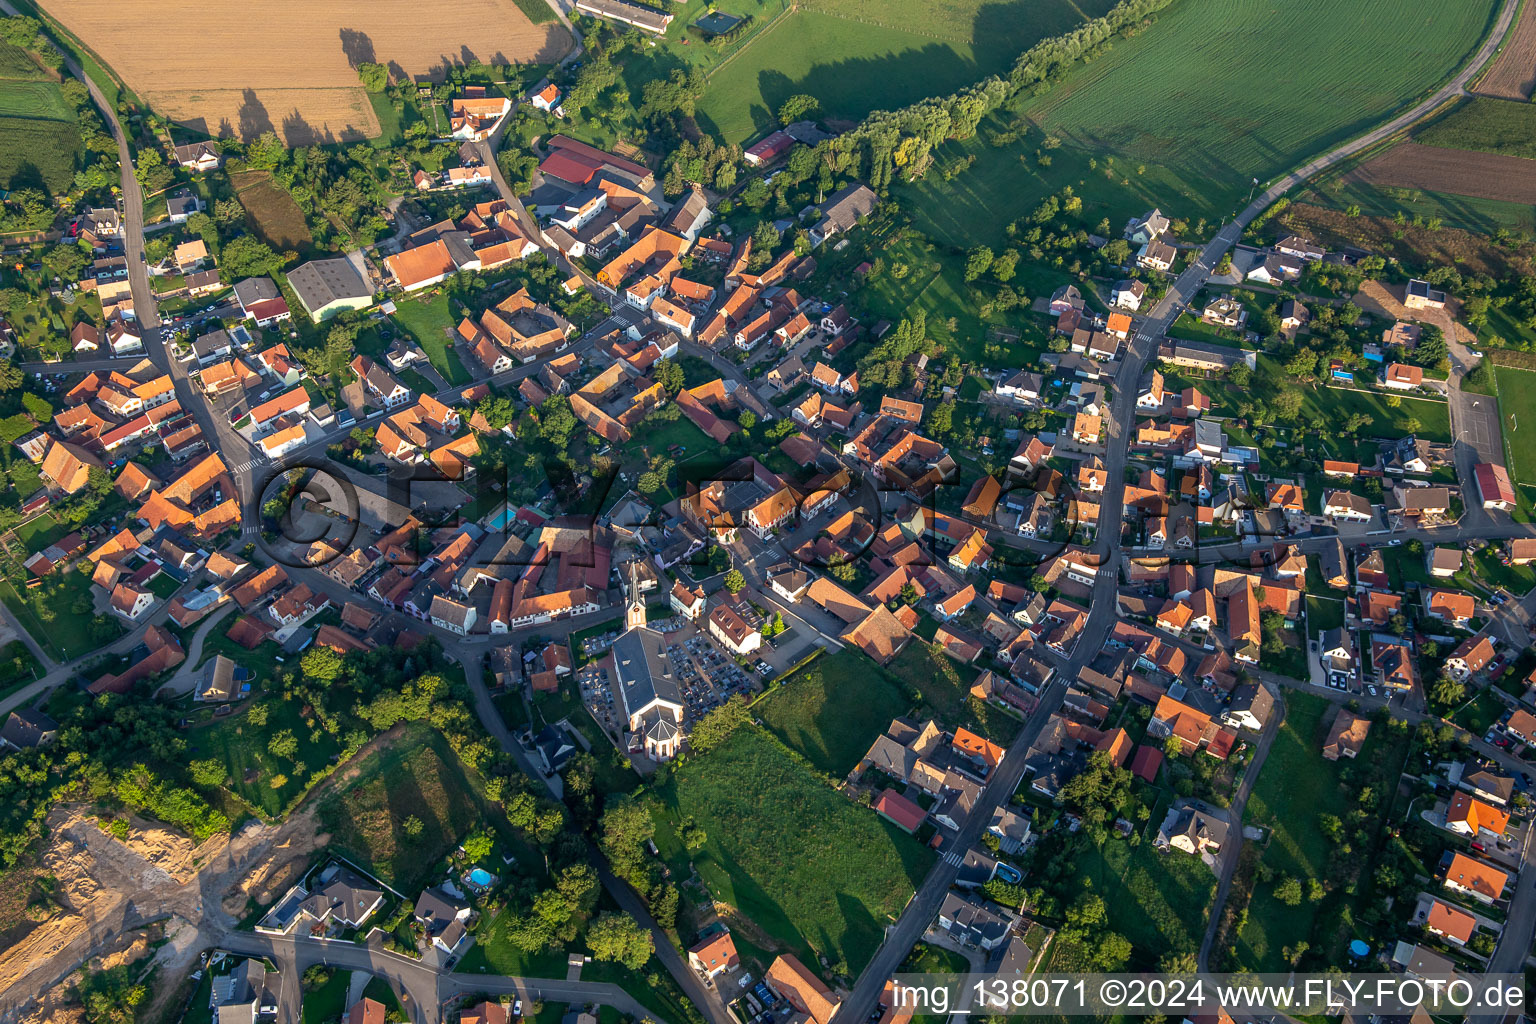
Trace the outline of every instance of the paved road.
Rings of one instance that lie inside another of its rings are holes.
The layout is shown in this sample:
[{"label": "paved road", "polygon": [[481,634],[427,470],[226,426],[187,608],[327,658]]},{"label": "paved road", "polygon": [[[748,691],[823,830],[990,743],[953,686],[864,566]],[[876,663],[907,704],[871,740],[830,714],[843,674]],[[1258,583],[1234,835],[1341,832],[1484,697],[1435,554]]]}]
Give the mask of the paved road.
[{"label": "paved road", "polygon": [[[191,414],[201,427],[209,447],[222,454],[240,493],[245,522],[254,522],[256,498],[249,468],[251,446],[213,413],[192,386],[183,367],[169,355],[160,331],[161,322],[144,255],[144,214],[142,189],[135,175],[130,148],[116,111],[96,84],[70,55],[64,54],[64,64],[69,73],[84,83],[118,147],[123,229],[122,247],[127,263],[135,316],[142,332],[147,356],[172,377],[181,408]],[[0,8],[11,14],[17,13],[10,3],[0,0]],[[110,367],[121,367],[126,361],[98,360]],[[52,372],[59,372],[60,366],[48,363]]]},{"label": "paved road", "polygon": [[1223,812],[1229,827],[1226,841],[1222,847],[1217,890],[1209,912],[1208,926],[1198,954],[1198,968],[1203,971],[1210,970],[1209,957],[1220,928],[1221,919],[1241,855],[1244,840],[1242,830],[1246,802],[1249,797],[1285,715],[1284,697],[1275,686],[1269,686],[1275,700],[1271,715],[1258,738],[1253,757],[1229,805]]},{"label": "paved road", "polygon": [[[612,874],[603,855],[589,841],[588,853],[604,887],[624,911],[633,917],[651,932],[657,958],[673,977],[710,1024],[734,1024],[714,989],[705,987],[697,974],[690,968],[651,915],[641,899],[630,886]],[[485,728],[504,750],[513,755],[529,778],[543,781],[555,799],[561,799],[562,793],[558,777],[549,780],[508,730],[485,685],[479,648],[466,651],[461,644],[448,643],[446,649],[463,667],[473,693],[476,712]]]},{"label": "paved road", "polygon": [[[1465,84],[1498,47],[1516,11],[1516,0],[1506,0],[1494,30],[1467,67],[1429,98],[1383,125],[1275,180],[1262,194],[1217,233],[1153,309],[1130,340],[1107,421],[1106,463],[1107,485],[1101,497],[1101,522],[1105,524],[1093,548],[1106,557],[1091,595],[1089,620],[1073,656],[1042,695],[1040,704],[1006,754],[964,827],[944,846],[944,853],[962,853],[976,841],[995,807],[1008,802],[1022,777],[1024,756],[1062,696],[1066,683],[1097,651],[1117,615],[1116,594],[1126,463],[1140,379],[1167,327],[1208,280],[1215,265],[1257,215],[1300,182],[1382,140],[1464,90]],[[841,1012],[854,1021],[864,1020],[876,1007],[880,990],[930,923],[959,868],[941,857],[856,983]]]},{"label": "paved road", "polygon": [[347,970],[362,970],[385,979],[406,1007],[414,1024],[439,1024],[445,1019],[445,1006],[464,997],[511,994],[530,1002],[537,1000],[559,1003],[596,1003],[611,1006],[636,1019],[649,1018],[663,1024],[654,1012],[612,983],[472,974],[445,974],[413,958],[385,950],[381,946],[337,942],[297,935],[271,936],[248,932],[230,932],[217,941],[217,947],[242,955],[270,957],[280,969],[278,1024],[299,1024],[304,970],[316,964]]}]

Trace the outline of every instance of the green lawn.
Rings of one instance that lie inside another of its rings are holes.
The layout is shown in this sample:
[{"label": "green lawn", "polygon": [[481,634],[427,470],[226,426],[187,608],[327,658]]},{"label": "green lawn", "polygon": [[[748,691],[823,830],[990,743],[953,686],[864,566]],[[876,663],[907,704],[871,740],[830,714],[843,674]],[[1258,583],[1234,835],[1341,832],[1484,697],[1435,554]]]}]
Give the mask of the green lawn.
[{"label": "green lawn", "polygon": [[1235,330],[1218,327],[1205,322],[1195,315],[1182,312],[1166,332],[1170,337],[1229,347],[1241,347],[1241,340]]},{"label": "green lawn", "polygon": [[[1225,220],[1246,203],[1253,177],[1266,180],[1369,128],[1451,74],[1476,49],[1498,5],[1490,0],[1457,0],[1405,9],[1393,0],[1369,0],[1343,5],[1327,0],[1296,0],[1281,7],[1262,0],[1235,0],[1215,6],[1183,0],[1160,13],[1154,25],[1128,40],[1115,39],[1107,53],[1075,68],[1063,81],[1023,108],[1034,130],[1015,144],[990,149],[984,136],[942,148],[941,158],[976,155],[976,163],[947,183],[931,174],[917,192],[918,220],[955,245],[1002,244],[1004,226],[1030,211],[1045,196],[1070,184],[1082,199],[1089,222],[1108,215],[1117,234],[1125,218],[1153,204],[1191,219]],[[1306,83],[1298,89],[1249,88],[1244,83],[1284,80]],[[1037,159],[1047,135],[1061,141],[1043,168]]]},{"label": "green lawn", "polygon": [[1451,439],[1447,402],[1401,396],[1401,405],[1393,409],[1387,403],[1387,395],[1379,392],[1317,386],[1303,389],[1303,411],[1323,417],[1325,422],[1339,422],[1353,414],[1360,413],[1372,417],[1373,423],[1365,428],[1366,435],[1394,438],[1413,433],[1409,428],[1411,419],[1418,419],[1417,436],[1427,440],[1449,443]]},{"label": "green lawn", "polygon": [[1508,470],[1513,481],[1525,492],[1528,500],[1536,493],[1536,445],[1526,441],[1530,431],[1536,431],[1536,372],[1506,365],[1495,365],[1494,369]]},{"label": "green lawn", "polygon": [[[1176,853],[1160,853],[1146,839],[1134,848],[1123,840],[1109,839],[1100,847],[1087,846],[1074,865],[1082,885],[1102,897],[1111,911],[1112,929],[1126,936],[1137,949],[1156,952],[1193,952],[1199,949],[1217,879],[1211,870],[1199,858]],[[1166,805],[1157,806],[1156,817],[1166,812]]]},{"label": "green lawn", "polygon": [[696,455],[702,452],[711,452],[719,447],[713,439],[707,435],[685,416],[679,416],[676,420],[667,421],[656,418],[648,418],[639,424],[626,448],[632,453],[641,454],[647,451],[653,454],[665,454],[671,445],[682,445],[687,451],[680,454],[684,457]]},{"label": "green lawn", "polygon": [[[712,69],[697,113],[700,125],[730,143],[740,143],[776,125],[774,114],[790,95],[809,94],[819,99],[821,116],[856,121],[875,109],[897,109],[929,96],[952,93],[988,75],[1005,72],[1019,54],[1039,40],[1067,32],[1087,18],[1102,16],[1113,4],[1103,0],[807,0],[775,22],[785,5],[776,0],[759,4],[725,5],[751,13],[759,24],[752,39]],[[695,39],[681,56],[692,61],[710,52]]]},{"label": "green lawn", "polygon": [[487,922],[480,923],[475,930],[475,944],[463,957],[455,970],[464,973],[486,973],[514,976],[564,978],[566,969],[566,955],[564,951],[547,949],[531,954],[523,951],[511,941],[512,928],[516,924],[518,911],[507,909],[499,912]]},{"label": "green lawn", "polygon": [[[301,701],[262,697],[240,703],[235,713],[189,731],[188,739],[195,757],[221,760],[228,769],[227,788],[269,820],[279,818],[313,783],[312,775],[329,767],[332,758],[339,755],[342,747],[335,737],[304,719]],[[273,737],[286,730],[291,731],[299,743],[292,761],[274,756],[268,748]],[[266,723],[257,726],[250,716],[250,709],[258,706],[266,710]]]},{"label": "green lawn", "polygon": [[972,700],[969,695],[970,684],[980,671],[972,667],[958,668],[953,661],[927,644],[913,640],[885,668],[885,673],[921,703],[920,715],[937,717],[948,729],[965,726],[993,741],[1006,745],[1018,731],[1020,720],[994,705]]},{"label": "green lawn", "polygon": [[[320,808],[321,818],[332,837],[332,847],[401,892],[414,892],[442,858],[483,818],[483,808],[460,762],[440,733],[422,724],[410,725],[401,740],[375,751],[356,767],[356,775],[345,787],[328,793]],[[406,832],[403,822],[414,816],[426,826],[414,837]]]},{"label": "green lawn", "polygon": [[1455,581],[1465,588],[1471,581],[1468,576],[1476,578],[1491,586],[1502,587],[1516,595],[1523,595],[1536,585],[1536,571],[1529,565],[1504,565],[1500,560],[1497,546],[1487,546],[1471,556],[1471,571],[1464,569]]},{"label": "green lawn", "polygon": [[904,694],[885,678],[870,676],[870,661],[855,648],[849,647],[818,659],[774,689],[755,706],[755,713],[776,736],[822,771],[841,778],[854,768],[876,737],[883,733],[893,718],[904,714],[909,704]]},{"label": "green lawn", "polygon": [[452,312],[447,296],[435,294],[426,299],[397,299],[395,318],[406,332],[420,345],[432,364],[450,384],[467,384],[472,378],[449,343],[446,332],[452,329],[458,321]]},{"label": "green lawn", "polygon": [[1307,633],[1314,636],[1318,631],[1341,627],[1344,622],[1344,604],[1342,600],[1309,595],[1306,599],[1306,613]]},{"label": "green lawn", "polygon": [[907,835],[831,788],[811,767],[763,730],[745,725],[706,756],[690,758],[656,789],[673,815],[691,816],[709,837],[693,861],[715,899],[731,905],[808,964],[816,963],[813,951],[829,957],[839,971],[856,975],[874,954],[886,925],[895,919],[931,865],[934,855]]},{"label": "green lawn", "polygon": [[1405,547],[1383,549],[1383,559],[1388,573],[1390,585],[1398,592],[1402,592],[1411,581],[1424,585],[1435,585],[1436,581],[1429,573],[1426,567],[1423,555],[1414,555]]},{"label": "green lawn", "polygon": [[1483,736],[1492,725],[1497,722],[1507,708],[1506,704],[1489,690],[1479,692],[1457,711],[1453,718],[1454,722],[1478,737]]},{"label": "green lawn", "polygon": [[[1285,719],[1273,743],[1245,811],[1244,825],[1271,829],[1262,864],[1274,873],[1274,883],[1258,883],[1233,949],[1236,960],[1247,969],[1284,970],[1283,948],[1305,941],[1328,956],[1351,935],[1351,922],[1362,910],[1351,891],[1356,882],[1335,873],[1335,844],[1318,828],[1319,815],[1332,814],[1348,822],[1366,788],[1388,803],[1407,751],[1408,736],[1375,723],[1358,758],[1329,762],[1319,752],[1337,707],[1325,699],[1290,689],[1285,695]],[[1333,887],[1320,903],[1303,899],[1299,906],[1288,906],[1274,896],[1275,884],[1288,877],[1327,880]],[[1361,825],[1373,838],[1379,834],[1379,810]]]},{"label": "green lawn", "polygon": [[69,532],[69,527],[56,521],[51,514],[46,513],[17,526],[14,531],[29,555],[37,552],[56,542]]},{"label": "green lawn", "polygon": [[[844,261],[849,268],[865,259],[879,256],[880,264],[866,277],[857,297],[873,315],[896,323],[917,308],[926,312],[929,337],[963,360],[983,361],[991,367],[1022,367],[1033,362],[1047,343],[1038,318],[1021,309],[1004,314],[995,311],[985,319],[980,316],[972,286],[964,281],[963,259],[905,228],[883,235],[871,231],[863,249],[856,243],[840,254],[829,254],[824,259],[829,277],[838,278],[835,261]],[[1031,295],[1046,294],[1072,278],[1061,272],[1033,268],[1025,261],[1014,287]],[[988,352],[987,330],[995,326],[1010,328],[1021,336],[1019,341]],[[922,227],[924,214],[920,209],[915,220]],[[1022,280],[1033,270],[1036,280]]]},{"label": "green lawn", "polygon": [[343,1017],[347,1010],[346,1000],[349,991],[351,972],[337,969],[325,984],[312,991],[307,991],[302,995],[301,1012],[301,1024],[332,1024]]},{"label": "green lawn", "polygon": [[[0,581],[0,598],[32,636],[55,660],[64,661],[83,656],[100,647],[106,642],[91,635],[92,599],[90,578],[73,571],[50,574],[39,586],[18,589],[8,581]],[[122,632],[120,624],[116,633],[111,639]]]}]

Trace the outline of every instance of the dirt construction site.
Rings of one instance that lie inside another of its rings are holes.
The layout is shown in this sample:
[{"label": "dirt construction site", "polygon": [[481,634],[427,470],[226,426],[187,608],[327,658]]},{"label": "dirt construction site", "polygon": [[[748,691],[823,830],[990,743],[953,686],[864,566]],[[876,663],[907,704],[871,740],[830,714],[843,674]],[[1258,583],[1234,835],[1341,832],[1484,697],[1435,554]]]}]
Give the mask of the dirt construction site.
[{"label": "dirt construction site", "polygon": [[[354,68],[365,61],[386,64],[398,81],[422,74],[440,78],[445,68],[476,58],[487,64],[549,63],[559,59],[571,48],[571,37],[557,21],[534,25],[513,0],[456,0],[448,17],[404,0],[329,0],[324,4],[290,0],[259,0],[211,5],[190,0],[47,0],[44,8],[89,47],[151,108],[179,123],[208,135],[249,139],[273,129],[291,146],[377,136],[382,129]],[[142,25],[147,31],[124,31],[129,25]]]},{"label": "dirt construction site", "polygon": [[[58,807],[48,819],[49,837],[38,870],[54,879],[54,913],[0,955],[0,1015],[14,1020],[19,1009],[28,1007],[27,1021],[65,1021],[68,985],[62,984],[82,963],[98,957],[95,967],[136,960],[146,953],[142,928],[157,921],[167,941],[153,952],[159,977],[174,980],[186,976],[200,952],[243,917],[251,899],[265,905],[292,884],[328,837],[320,833],[312,811],[302,811],[276,827],[252,821],[232,837],[220,835],[196,847],[187,837],[133,817],[125,840],[110,836],[84,806]],[[157,1001],[171,995],[174,985],[154,994]]]}]

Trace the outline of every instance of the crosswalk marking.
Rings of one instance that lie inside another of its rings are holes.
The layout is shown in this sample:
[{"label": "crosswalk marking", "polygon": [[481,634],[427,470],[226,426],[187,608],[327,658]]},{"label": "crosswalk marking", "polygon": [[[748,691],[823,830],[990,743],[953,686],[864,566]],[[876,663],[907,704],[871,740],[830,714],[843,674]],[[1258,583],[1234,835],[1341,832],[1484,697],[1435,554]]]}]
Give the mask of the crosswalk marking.
[{"label": "crosswalk marking", "polygon": [[959,853],[955,851],[951,851],[944,854],[942,858],[943,862],[955,867],[959,867],[963,862],[963,856]]}]

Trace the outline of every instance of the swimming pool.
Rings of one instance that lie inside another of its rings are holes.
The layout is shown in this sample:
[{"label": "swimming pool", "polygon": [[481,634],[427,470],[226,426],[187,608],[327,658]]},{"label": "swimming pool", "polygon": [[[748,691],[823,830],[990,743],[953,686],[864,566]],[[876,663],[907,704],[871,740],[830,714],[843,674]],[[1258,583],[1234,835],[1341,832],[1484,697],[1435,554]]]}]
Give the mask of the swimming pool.
[{"label": "swimming pool", "polygon": [[509,506],[504,505],[501,510],[487,525],[489,530],[494,533],[504,531],[508,523],[512,517],[512,512]]},{"label": "swimming pool", "polygon": [[473,884],[482,888],[490,886],[495,880],[495,876],[481,868],[477,867],[469,872],[468,880]]}]

